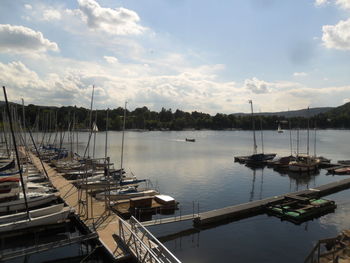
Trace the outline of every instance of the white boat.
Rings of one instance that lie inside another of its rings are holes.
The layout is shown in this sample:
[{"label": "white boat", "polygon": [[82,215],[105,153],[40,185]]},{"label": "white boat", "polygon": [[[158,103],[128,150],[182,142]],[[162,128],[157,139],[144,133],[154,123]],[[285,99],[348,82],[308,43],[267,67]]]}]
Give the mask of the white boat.
[{"label": "white boat", "polygon": [[[64,206],[64,202],[60,204],[54,205],[38,209],[32,210],[29,211],[30,218],[38,217],[58,212],[62,210]],[[25,219],[27,219],[27,212],[19,212],[19,213],[2,216],[0,216],[0,225],[13,222],[18,221]]]},{"label": "white boat", "polygon": [[[27,212],[22,213],[25,217],[14,215],[7,216],[8,218],[4,217],[0,217],[0,221],[6,221],[6,223],[0,224],[0,233],[11,231],[14,231],[27,228],[61,223],[65,221],[70,213],[73,212],[70,207],[64,207],[60,205],[56,205],[58,206],[39,209],[37,210],[29,211],[30,218],[27,218]],[[15,221],[9,221],[12,217]]]},{"label": "white boat", "polygon": [[110,196],[110,200],[114,200],[129,199],[136,197],[147,196],[153,196],[159,194],[156,190],[142,190],[140,191],[135,188],[137,187],[129,186],[131,187],[126,187],[121,189],[115,190],[110,191],[110,193],[106,192],[104,192],[96,194],[96,198],[102,200],[105,198],[105,195],[109,195]]},{"label": "white boat", "polygon": [[[52,194],[38,193],[37,193],[30,192],[26,193],[28,208],[32,208],[47,204],[57,199],[57,195],[56,194]],[[18,199],[10,201],[4,202],[0,202],[0,213],[4,213],[9,212],[22,210],[26,209],[26,207],[24,199],[23,194],[20,194]]]},{"label": "white boat", "polygon": [[168,195],[155,195],[154,200],[155,198],[155,201],[161,204],[166,205],[175,205],[176,203],[175,199],[172,197]]},{"label": "white boat", "polygon": [[278,133],[283,133],[284,132],[281,128],[281,126],[282,125],[278,124],[278,131],[277,129]]}]

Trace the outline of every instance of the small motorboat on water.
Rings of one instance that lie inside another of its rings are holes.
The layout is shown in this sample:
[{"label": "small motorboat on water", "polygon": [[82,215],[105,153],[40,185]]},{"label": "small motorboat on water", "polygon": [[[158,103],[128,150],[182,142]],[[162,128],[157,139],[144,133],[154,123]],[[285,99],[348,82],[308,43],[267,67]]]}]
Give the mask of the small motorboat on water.
[{"label": "small motorboat on water", "polygon": [[186,138],[185,141],[188,142],[195,142],[195,139],[193,138]]}]

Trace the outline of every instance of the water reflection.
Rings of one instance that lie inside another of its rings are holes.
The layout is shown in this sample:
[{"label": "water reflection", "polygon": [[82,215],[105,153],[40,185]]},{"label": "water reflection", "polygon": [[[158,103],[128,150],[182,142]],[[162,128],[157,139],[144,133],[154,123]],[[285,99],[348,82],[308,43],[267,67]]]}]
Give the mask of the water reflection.
[{"label": "water reflection", "polygon": [[259,193],[259,197],[258,195],[259,200],[261,200],[263,195],[264,174],[264,173],[264,168],[260,168],[256,169],[252,169],[253,174],[252,174],[251,191],[250,189],[249,202],[255,200],[255,194],[256,188],[255,190],[256,177],[258,176],[260,177],[259,190],[258,188]]}]

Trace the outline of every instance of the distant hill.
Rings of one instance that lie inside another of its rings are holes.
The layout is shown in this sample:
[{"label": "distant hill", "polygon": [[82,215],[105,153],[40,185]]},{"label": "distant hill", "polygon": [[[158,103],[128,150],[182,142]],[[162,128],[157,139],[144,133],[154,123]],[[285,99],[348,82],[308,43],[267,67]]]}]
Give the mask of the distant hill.
[{"label": "distant hill", "polygon": [[[255,113],[255,115],[274,116],[282,116],[287,118],[292,117],[312,117],[322,113],[326,113],[328,112],[339,108],[345,106],[345,105],[336,108],[332,107],[322,107],[306,109],[296,110],[291,111],[271,112],[267,112]],[[233,115],[240,116],[245,116],[251,114],[249,113],[236,113]],[[350,111],[350,107],[349,105],[349,109]]]},{"label": "distant hill", "polygon": [[346,104],[336,107],[337,108],[333,108],[327,112],[326,113],[329,117],[342,115],[346,115],[350,116],[350,102],[346,103]]}]

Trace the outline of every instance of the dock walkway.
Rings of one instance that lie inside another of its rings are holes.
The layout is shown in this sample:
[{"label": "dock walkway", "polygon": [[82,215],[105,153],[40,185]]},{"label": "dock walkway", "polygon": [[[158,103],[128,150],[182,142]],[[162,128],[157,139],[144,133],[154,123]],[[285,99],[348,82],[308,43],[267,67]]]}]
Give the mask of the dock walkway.
[{"label": "dock walkway", "polygon": [[145,221],[141,222],[143,226],[147,227],[156,225],[165,224],[177,222],[192,220],[194,220],[199,217],[199,214],[188,214],[190,215],[186,215],[173,217],[162,218],[148,221]]},{"label": "dock walkway", "polygon": [[265,207],[271,205],[279,203],[287,197],[291,197],[300,199],[309,198],[318,198],[346,189],[350,188],[350,178],[330,183],[317,187],[272,197],[242,204],[223,208],[201,213],[200,213],[198,217],[194,220],[195,224],[202,225],[214,223],[224,220],[229,220],[240,219],[244,218],[264,212]]},{"label": "dock walkway", "polygon": [[299,191],[275,196],[269,198],[231,206],[200,213],[172,217],[142,222],[142,226],[151,226],[176,222],[189,220],[193,220],[197,226],[219,223],[221,221],[242,219],[262,213],[264,213],[267,206],[278,204],[287,198],[303,201],[307,200],[309,198],[319,198],[346,189],[350,188],[350,178],[330,183],[317,187]]},{"label": "dock walkway", "polygon": [[[49,179],[52,184],[59,192],[61,198],[65,201],[67,205],[75,209],[75,212],[83,223],[98,234],[99,240],[114,258],[121,258],[129,256],[125,251],[120,248],[114,239],[113,235],[119,227],[119,217],[115,214],[109,211],[104,202],[89,196],[86,201],[86,195],[79,196],[79,192],[73,183],[63,177],[61,173],[59,173],[45,162],[43,164],[48,174]],[[34,165],[42,172],[43,172],[42,166],[39,158],[32,153],[29,153],[31,159]],[[81,211],[81,206],[79,206],[79,200],[85,202],[88,207],[88,214],[86,215],[79,213],[79,207]],[[92,210],[91,207],[91,200],[92,202]]]}]

